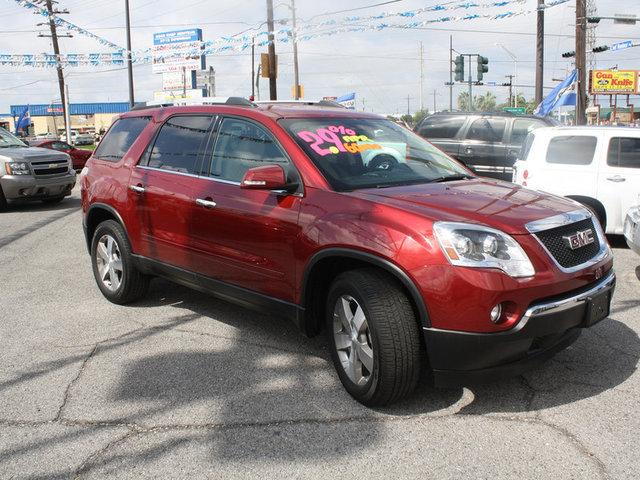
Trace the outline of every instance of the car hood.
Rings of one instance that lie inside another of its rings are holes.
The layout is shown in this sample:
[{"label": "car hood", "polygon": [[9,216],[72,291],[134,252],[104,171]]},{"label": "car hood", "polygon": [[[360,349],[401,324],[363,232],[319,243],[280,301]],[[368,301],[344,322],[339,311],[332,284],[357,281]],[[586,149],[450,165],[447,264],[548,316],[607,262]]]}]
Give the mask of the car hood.
[{"label": "car hood", "polygon": [[58,159],[69,158],[66,153],[61,152],[50,149],[38,147],[11,147],[9,148],[0,148],[0,157],[8,157],[14,161],[35,161],[47,159]]},{"label": "car hood", "polygon": [[582,208],[573,201],[542,192],[530,190],[510,183],[488,179],[475,178],[473,179],[440,183],[357,190],[349,193],[349,195],[417,213],[436,221],[468,222],[490,226],[510,234],[528,234],[525,225],[529,222],[576,210]]}]

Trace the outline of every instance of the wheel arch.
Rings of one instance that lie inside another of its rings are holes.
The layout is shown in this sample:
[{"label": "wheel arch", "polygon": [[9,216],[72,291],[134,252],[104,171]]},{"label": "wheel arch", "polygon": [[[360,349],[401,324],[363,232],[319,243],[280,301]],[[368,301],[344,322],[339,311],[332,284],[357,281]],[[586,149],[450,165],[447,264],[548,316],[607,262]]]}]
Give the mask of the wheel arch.
[{"label": "wheel arch", "polygon": [[567,195],[566,197],[584,205],[591,208],[596,214],[601,223],[603,231],[606,231],[607,219],[607,214],[606,210],[604,206],[600,201],[595,198],[587,196],[577,195]]},{"label": "wheel arch", "polygon": [[327,248],[313,255],[307,264],[303,274],[301,288],[300,303],[305,309],[305,319],[301,328],[306,335],[311,336],[318,334],[322,328],[324,316],[325,302],[331,280],[344,271],[360,268],[375,267],[384,271],[400,283],[407,294],[421,327],[427,327],[431,325],[425,303],[416,285],[406,272],[397,265],[389,260],[368,252],[344,248]]},{"label": "wheel arch", "polygon": [[89,208],[85,217],[84,223],[85,239],[87,244],[87,248],[90,253],[91,249],[91,245],[94,233],[98,225],[104,221],[109,220],[113,220],[119,223],[123,228],[130,245],[130,241],[126,226],[121,216],[116,209],[109,205],[101,203],[94,203]]}]

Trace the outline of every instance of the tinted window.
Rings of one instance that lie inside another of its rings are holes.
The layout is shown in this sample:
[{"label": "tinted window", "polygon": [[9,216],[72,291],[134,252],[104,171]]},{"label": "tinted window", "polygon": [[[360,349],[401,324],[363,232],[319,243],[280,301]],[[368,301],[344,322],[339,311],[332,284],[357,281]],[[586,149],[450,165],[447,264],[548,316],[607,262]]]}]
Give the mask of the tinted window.
[{"label": "tinted window", "polygon": [[150,121],[150,117],[130,117],[117,120],[103,139],[96,150],[94,156],[98,158],[110,161],[119,161],[126,153],[142,131]]},{"label": "tinted window", "polygon": [[597,142],[596,137],[588,136],[559,136],[552,139],[549,144],[547,152],[546,161],[550,163],[576,165],[587,165],[592,162]]},{"label": "tinted window", "polygon": [[212,116],[178,116],[170,118],[161,128],[149,155],[147,165],[151,167],[184,173],[196,173],[198,157],[200,150],[206,141]]},{"label": "tinted window", "polygon": [[479,118],[472,123],[467,134],[467,139],[472,140],[477,140],[489,142],[501,142],[503,137],[506,123],[505,119],[501,118]]},{"label": "tinted window", "polygon": [[534,119],[516,119],[513,123],[512,131],[511,136],[511,143],[517,145],[522,145],[524,142],[528,134],[535,129],[547,126],[544,122]]},{"label": "tinted window", "polygon": [[640,138],[618,137],[611,139],[609,146],[607,163],[611,166],[626,168],[640,168]]},{"label": "tinted window", "polygon": [[227,118],[223,120],[219,130],[213,154],[210,171],[210,175],[222,179],[237,182],[241,181],[246,171],[251,168],[273,163],[288,164],[288,160],[271,136],[263,129],[253,123],[243,120]]},{"label": "tinted window", "polygon": [[464,123],[466,117],[462,116],[435,116],[424,119],[418,130],[418,134],[426,138],[454,138]]}]

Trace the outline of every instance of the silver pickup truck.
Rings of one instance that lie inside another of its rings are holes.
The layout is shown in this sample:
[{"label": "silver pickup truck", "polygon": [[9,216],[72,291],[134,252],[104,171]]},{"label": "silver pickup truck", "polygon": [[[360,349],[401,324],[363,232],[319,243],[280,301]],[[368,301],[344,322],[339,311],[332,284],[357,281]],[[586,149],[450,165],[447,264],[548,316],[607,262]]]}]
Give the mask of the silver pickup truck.
[{"label": "silver pickup truck", "polygon": [[29,147],[15,136],[0,127],[0,211],[6,209],[8,201],[21,199],[26,200],[40,200],[46,203],[58,203],[71,193],[76,181],[76,176],[69,154],[49,149],[34,147]]}]

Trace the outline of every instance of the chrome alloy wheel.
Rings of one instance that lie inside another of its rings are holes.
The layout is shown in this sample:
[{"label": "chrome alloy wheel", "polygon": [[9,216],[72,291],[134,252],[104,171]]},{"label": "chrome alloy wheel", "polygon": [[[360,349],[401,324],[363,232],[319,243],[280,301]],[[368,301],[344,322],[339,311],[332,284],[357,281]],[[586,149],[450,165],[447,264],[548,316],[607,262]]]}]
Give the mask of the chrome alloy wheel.
[{"label": "chrome alloy wheel", "polygon": [[100,279],[105,287],[111,291],[116,291],[121,284],[123,275],[123,268],[121,254],[117,243],[111,235],[105,234],[99,240],[96,247],[96,259],[98,272]]},{"label": "chrome alloy wheel", "polygon": [[373,351],[370,332],[365,314],[362,308],[354,298],[348,295],[343,295],[337,299],[334,309],[333,330],[335,343],[338,356],[343,369],[351,381],[358,386],[364,386],[372,375],[374,366]]}]

